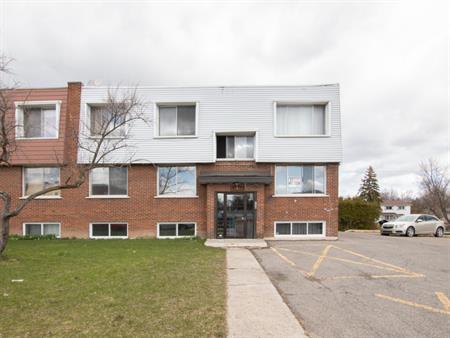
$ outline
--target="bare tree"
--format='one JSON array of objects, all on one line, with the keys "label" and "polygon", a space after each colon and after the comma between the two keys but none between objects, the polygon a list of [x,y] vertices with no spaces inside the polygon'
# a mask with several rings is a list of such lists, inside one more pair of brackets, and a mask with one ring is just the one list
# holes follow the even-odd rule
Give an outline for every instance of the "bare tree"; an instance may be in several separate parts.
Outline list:
[{"label": "bare tree", "polygon": [[437,161],[430,159],[426,162],[422,162],[420,165],[421,175],[420,173],[421,179],[420,184],[422,191],[421,199],[426,208],[432,212],[437,216],[443,218],[447,224],[450,224],[448,215],[448,211],[450,208],[450,178],[448,175],[448,171],[440,166]]},{"label": "bare tree", "polygon": [[[95,114],[91,111],[90,121],[79,126],[73,126],[72,130],[68,130],[66,141],[71,143],[75,154],[79,150],[84,155],[80,164],[75,157],[72,161],[65,162],[61,159],[56,159],[64,174],[64,179],[57,184],[32,193],[15,204],[10,191],[4,191],[0,186],[0,200],[3,204],[0,213],[1,230],[0,239],[0,256],[5,249],[8,242],[10,229],[10,220],[20,214],[28,204],[39,197],[52,192],[79,188],[85,181],[91,171],[96,168],[110,165],[113,154],[127,154],[127,158],[120,160],[121,165],[128,165],[132,163],[133,159],[128,140],[134,123],[139,120],[147,122],[144,115],[144,103],[139,99],[136,90],[121,91],[117,89],[109,89],[106,101],[95,109]],[[15,131],[18,126],[11,116],[13,104],[11,100],[11,92],[15,89],[7,86],[0,82],[0,170],[13,165],[11,158],[16,150],[15,141]],[[0,72],[6,72],[9,62],[4,58],[0,58]]]}]

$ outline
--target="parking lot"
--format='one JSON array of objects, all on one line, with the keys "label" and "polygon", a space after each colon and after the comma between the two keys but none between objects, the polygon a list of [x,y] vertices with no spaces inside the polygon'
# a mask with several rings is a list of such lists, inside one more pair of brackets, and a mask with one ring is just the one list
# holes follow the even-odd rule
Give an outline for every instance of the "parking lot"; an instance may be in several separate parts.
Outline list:
[{"label": "parking lot", "polygon": [[450,337],[450,238],[418,237],[410,238],[361,233],[340,233],[338,241],[303,242],[293,241],[271,241],[268,249],[256,249],[252,251],[289,306],[311,337]]}]

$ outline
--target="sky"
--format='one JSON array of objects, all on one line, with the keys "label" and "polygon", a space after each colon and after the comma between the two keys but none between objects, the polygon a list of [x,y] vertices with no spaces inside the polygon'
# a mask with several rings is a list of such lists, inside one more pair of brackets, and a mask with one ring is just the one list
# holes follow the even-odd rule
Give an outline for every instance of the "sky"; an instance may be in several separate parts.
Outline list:
[{"label": "sky", "polygon": [[410,1],[320,1],[234,1],[86,1],[42,1],[0,0],[0,52],[15,59],[13,66],[14,75],[23,87],[63,86],[69,81],[100,80],[103,84],[180,85],[298,85],[340,83],[344,160],[340,168],[340,196],[356,195],[365,169],[371,164],[378,176],[381,189],[416,194],[419,190],[419,163],[432,157],[446,167],[450,164],[450,93],[449,86],[450,7],[446,0]]}]

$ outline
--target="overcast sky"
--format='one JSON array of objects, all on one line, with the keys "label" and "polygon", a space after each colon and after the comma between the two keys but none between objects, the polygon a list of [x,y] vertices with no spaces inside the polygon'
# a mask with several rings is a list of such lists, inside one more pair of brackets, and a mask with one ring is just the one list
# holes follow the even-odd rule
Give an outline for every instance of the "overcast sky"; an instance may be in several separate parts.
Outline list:
[{"label": "overcast sky", "polygon": [[115,83],[151,85],[276,85],[340,83],[344,154],[340,178],[340,195],[351,195],[357,192],[364,170],[371,164],[378,175],[381,189],[416,192],[418,188],[418,162],[433,156],[447,166],[450,160],[449,66],[449,7],[446,1],[236,1],[195,2],[167,1],[96,1],[92,4],[83,0],[61,3],[54,1],[0,1],[0,51],[16,60],[14,70],[22,86],[63,86],[68,81],[102,80],[104,84]]}]

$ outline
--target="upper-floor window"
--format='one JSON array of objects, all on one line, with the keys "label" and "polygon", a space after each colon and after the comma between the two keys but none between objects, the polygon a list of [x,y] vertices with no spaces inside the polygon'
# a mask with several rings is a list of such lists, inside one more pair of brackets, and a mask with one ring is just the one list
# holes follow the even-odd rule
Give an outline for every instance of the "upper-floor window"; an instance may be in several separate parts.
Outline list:
[{"label": "upper-floor window", "polygon": [[398,209],[401,210],[405,210],[405,206],[400,205],[399,207],[398,205]]},{"label": "upper-floor window", "polygon": [[326,173],[325,166],[320,166],[305,165],[301,166],[276,166],[276,175],[275,179],[276,185],[275,191],[276,195],[285,195],[308,194],[325,194],[326,190]]},{"label": "upper-floor window", "polygon": [[276,104],[276,136],[322,136],[327,134],[326,119],[327,121],[326,110],[326,104]]},{"label": "upper-floor window", "polygon": [[17,134],[17,138],[27,138],[34,139],[32,138],[51,139],[58,138],[59,124],[60,102],[26,102],[24,103],[16,104]]},{"label": "upper-floor window", "polygon": [[225,136],[217,135],[216,143],[217,149],[217,159],[254,159],[254,142],[255,136]]},{"label": "upper-floor window", "polygon": [[128,167],[103,167],[93,169],[90,174],[90,196],[127,196],[128,192]]},{"label": "upper-floor window", "polygon": [[124,137],[126,132],[124,121],[124,115],[119,111],[114,113],[108,110],[107,106],[99,104],[101,105],[89,105],[90,119],[90,124],[89,128],[90,136],[96,137],[100,136],[113,137]]},{"label": "upper-floor window", "polygon": [[[60,184],[60,167],[43,167],[39,168],[35,167],[23,168],[23,196],[28,196],[32,194],[40,191]],[[42,198],[48,197],[47,198],[60,196],[60,190],[56,190],[47,193],[38,197]]]},{"label": "upper-floor window", "polygon": [[159,119],[158,117],[159,125],[158,136],[174,137],[179,136],[196,136],[196,104],[182,105],[159,105],[158,107]]},{"label": "upper-floor window", "polygon": [[386,210],[391,210],[394,208],[391,206],[386,206]]},{"label": "upper-floor window", "polygon": [[180,166],[159,166],[158,169],[158,195],[163,196],[196,196],[196,170],[195,166],[184,167]]}]

